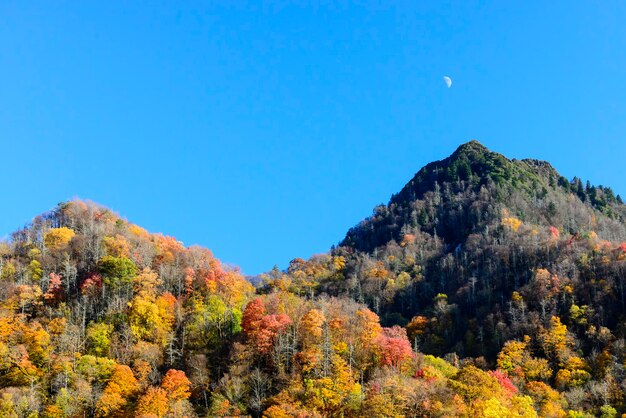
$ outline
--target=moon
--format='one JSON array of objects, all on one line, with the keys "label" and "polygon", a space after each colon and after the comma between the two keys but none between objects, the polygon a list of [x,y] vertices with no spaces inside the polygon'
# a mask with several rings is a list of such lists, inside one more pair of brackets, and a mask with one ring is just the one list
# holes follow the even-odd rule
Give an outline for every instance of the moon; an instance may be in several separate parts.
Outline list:
[{"label": "moon", "polygon": [[443,79],[448,89],[449,88],[452,86],[452,79],[448,76],[444,76]]}]

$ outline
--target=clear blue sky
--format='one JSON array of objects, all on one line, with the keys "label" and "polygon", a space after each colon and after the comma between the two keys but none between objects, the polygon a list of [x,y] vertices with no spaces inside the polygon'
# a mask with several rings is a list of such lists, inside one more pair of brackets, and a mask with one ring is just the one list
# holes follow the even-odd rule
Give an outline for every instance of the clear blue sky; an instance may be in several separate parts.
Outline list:
[{"label": "clear blue sky", "polygon": [[[626,148],[626,3],[622,1],[463,2],[377,2],[306,4],[239,2],[149,2],[87,1],[45,2],[3,1],[0,5],[0,149],[2,177],[0,236],[4,236],[58,202],[74,197],[95,200],[154,232],[170,234],[187,243],[209,246],[220,259],[239,265],[248,274],[260,273],[277,264],[283,269],[291,259],[325,251],[342,239],[346,231],[397,191],[427,162],[448,156],[459,144],[475,138],[494,150],[516,158],[532,157],[549,160],[561,173],[613,187],[616,192],[626,196],[625,160]],[[449,74],[455,84],[448,90],[441,78]]]}]

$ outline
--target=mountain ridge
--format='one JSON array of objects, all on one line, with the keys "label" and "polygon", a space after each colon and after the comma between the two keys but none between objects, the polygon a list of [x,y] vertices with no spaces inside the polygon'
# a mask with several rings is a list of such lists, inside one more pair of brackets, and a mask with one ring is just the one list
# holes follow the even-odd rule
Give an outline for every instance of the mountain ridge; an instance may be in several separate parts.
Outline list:
[{"label": "mountain ridge", "polygon": [[[615,195],[611,189],[600,186],[590,186],[588,183],[585,190],[581,180],[575,177],[571,182],[561,175],[549,162],[533,159],[509,160],[503,155],[489,150],[477,141],[473,140],[458,147],[449,157],[428,164],[421,168],[405,186],[396,194],[392,195],[386,207],[402,207],[406,210],[410,210],[410,203],[423,198],[426,193],[439,190],[444,183],[448,185],[452,194],[463,189],[468,189],[477,194],[481,187],[500,186],[501,195],[496,197],[497,202],[505,202],[511,194],[521,191],[526,194],[525,199],[534,198],[542,199],[550,192],[554,193],[563,192],[559,200],[564,200],[563,196],[572,191],[583,203],[590,202],[593,208],[599,210],[609,217],[618,218],[622,224],[626,216],[626,210],[620,197]],[[346,237],[339,245],[350,245],[351,239],[359,225],[349,231]],[[397,240],[402,225],[398,225],[392,233],[393,238]],[[417,223],[413,219],[412,227]],[[370,245],[367,250],[372,250]],[[367,222],[368,218],[361,222]]]},{"label": "mountain ridge", "polygon": [[570,417],[611,416],[626,411],[624,392],[626,381],[626,208],[610,188],[566,180],[547,162],[531,159],[511,160],[471,140],[445,159],[425,165],[391,200],[347,232],[345,239],[327,253],[290,261],[289,268],[262,274],[255,289],[236,269],[223,264],[206,248],[184,245],[173,237],[150,233],[100,205],[75,199],[39,216],[0,245],[0,413],[12,418],[97,417],[251,416],[256,417],[378,417],[451,416]]}]

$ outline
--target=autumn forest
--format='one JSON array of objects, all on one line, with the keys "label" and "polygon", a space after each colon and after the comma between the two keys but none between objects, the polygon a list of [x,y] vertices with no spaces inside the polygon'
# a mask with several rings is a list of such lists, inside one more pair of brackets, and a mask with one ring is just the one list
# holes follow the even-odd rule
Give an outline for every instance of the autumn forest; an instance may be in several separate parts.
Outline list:
[{"label": "autumn forest", "polygon": [[184,245],[174,237],[151,233],[93,202],[76,200],[61,203],[0,243],[0,418],[146,417],[301,417],[617,417],[626,414],[626,206],[611,188],[561,176],[549,163],[535,160],[511,160],[473,141],[460,146],[450,157],[424,166],[387,204],[375,207],[371,215],[354,226],[326,253],[292,260],[286,269],[275,268],[253,279],[222,263],[206,248]]}]

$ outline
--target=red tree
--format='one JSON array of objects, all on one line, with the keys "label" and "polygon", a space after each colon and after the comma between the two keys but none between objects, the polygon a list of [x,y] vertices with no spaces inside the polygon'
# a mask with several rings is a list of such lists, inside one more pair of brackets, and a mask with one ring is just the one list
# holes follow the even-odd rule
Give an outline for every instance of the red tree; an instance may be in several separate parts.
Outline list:
[{"label": "red tree", "polygon": [[374,341],[378,349],[378,352],[381,364],[391,366],[395,368],[399,367],[403,361],[414,357],[410,342],[407,337],[406,330],[398,325],[388,328],[383,328],[383,333],[378,336]]},{"label": "red tree", "polygon": [[256,345],[260,353],[266,354],[270,352],[276,341],[277,336],[287,328],[292,322],[288,315],[282,314],[277,315],[265,315],[262,319],[260,328],[256,336]]},{"label": "red tree", "polygon": [[265,354],[269,353],[273,346],[279,333],[283,332],[292,322],[288,315],[282,314],[265,314],[266,310],[265,305],[259,297],[248,303],[243,313],[242,322],[242,328],[250,340],[256,347],[260,353]]},{"label": "red tree", "polygon": [[263,302],[260,298],[256,298],[249,302],[244,310],[241,325],[243,330],[248,336],[253,338],[254,334],[257,333],[264,315],[266,311],[265,306]]},{"label": "red tree", "polygon": [[44,295],[44,299],[50,303],[54,303],[60,301],[62,297],[62,291],[63,293],[61,276],[51,271],[50,275],[50,279],[48,289]]}]

